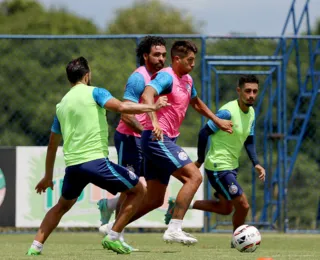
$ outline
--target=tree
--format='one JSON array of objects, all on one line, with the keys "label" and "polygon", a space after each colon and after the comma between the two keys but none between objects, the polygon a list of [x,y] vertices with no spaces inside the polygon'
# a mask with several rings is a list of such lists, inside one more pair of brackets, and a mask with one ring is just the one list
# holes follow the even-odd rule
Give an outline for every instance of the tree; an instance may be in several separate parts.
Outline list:
[{"label": "tree", "polygon": [[201,24],[195,25],[191,16],[185,14],[180,10],[164,4],[157,0],[148,1],[146,0],[142,0],[134,3],[132,7],[120,9],[116,11],[116,18],[108,25],[107,33],[112,34],[190,34],[199,33],[201,28]]}]

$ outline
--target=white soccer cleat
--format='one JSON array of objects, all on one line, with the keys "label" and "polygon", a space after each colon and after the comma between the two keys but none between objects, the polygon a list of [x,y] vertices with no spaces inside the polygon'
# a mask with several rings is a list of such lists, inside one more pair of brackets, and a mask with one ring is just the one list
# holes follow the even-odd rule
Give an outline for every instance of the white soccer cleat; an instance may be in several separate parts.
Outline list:
[{"label": "white soccer cleat", "polygon": [[163,236],[163,240],[168,243],[181,243],[185,245],[190,245],[194,244],[198,242],[196,238],[190,234],[187,233],[181,230],[173,231],[166,230]]}]

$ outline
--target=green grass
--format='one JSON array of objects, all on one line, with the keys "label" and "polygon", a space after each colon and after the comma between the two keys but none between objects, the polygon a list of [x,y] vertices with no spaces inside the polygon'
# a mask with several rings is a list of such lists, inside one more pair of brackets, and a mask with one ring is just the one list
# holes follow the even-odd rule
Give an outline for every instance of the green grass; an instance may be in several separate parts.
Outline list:
[{"label": "green grass", "polygon": [[[153,234],[148,233],[142,234],[126,234],[126,238],[127,242],[140,249],[140,252],[135,252],[130,255],[118,255],[110,251],[102,249],[101,242],[101,236],[97,233],[53,233],[44,246],[43,255],[34,257],[41,259],[57,259],[61,260],[84,259],[88,260],[109,259],[128,259],[133,260],[137,259],[166,260],[166,259],[183,260],[233,260],[256,259],[260,257],[271,257],[275,260],[293,260],[304,259],[302,260],[320,259],[319,235],[302,235],[266,234],[262,233],[262,244],[255,253],[241,253],[234,249],[230,249],[230,235],[224,234],[195,234],[200,242],[197,245],[188,247],[178,244],[167,244],[163,242],[161,233]],[[0,259],[31,259],[24,255],[33,241],[34,235],[18,234],[3,235],[3,233],[0,237]]]}]

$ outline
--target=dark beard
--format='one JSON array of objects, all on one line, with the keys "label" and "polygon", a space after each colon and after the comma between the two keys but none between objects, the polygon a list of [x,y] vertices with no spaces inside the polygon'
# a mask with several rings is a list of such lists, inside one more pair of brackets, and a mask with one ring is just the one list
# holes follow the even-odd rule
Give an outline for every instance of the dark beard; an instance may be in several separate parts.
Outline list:
[{"label": "dark beard", "polygon": [[252,107],[253,105],[254,104],[243,103],[248,107]]}]

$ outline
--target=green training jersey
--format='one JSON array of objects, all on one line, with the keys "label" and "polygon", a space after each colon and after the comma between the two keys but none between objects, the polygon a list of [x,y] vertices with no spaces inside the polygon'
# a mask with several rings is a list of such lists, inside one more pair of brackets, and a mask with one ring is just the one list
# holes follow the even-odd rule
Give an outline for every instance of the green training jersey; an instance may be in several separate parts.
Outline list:
[{"label": "green training jersey", "polygon": [[254,135],[254,127],[255,113],[253,108],[249,106],[249,111],[245,114],[240,108],[236,99],[222,106],[217,115],[224,115],[220,118],[232,120],[233,126],[233,133],[231,134],[217,129],[217,128],[211,120],[208,123],[208,125],[215,133],[209,137],[210,141],[210,146],[209,150],[206,155],[205,162],[205,168],[212,171],[216,171],[231,170],[235,169],[239,167],[239,159],[243,145],[249,135]]},{"label": "green training jersey", "polygon": [[64,140],[63,149],[65,161],[67,166],[75,165],[90,161],[97,159],[106,158],[108,155],[108,127],[106,117],[106,111],[104,108],[105,103],[113,97],[106,89],[93,87],[82,84],[78,84],[70,89],[70,91],[62,98],[61,102],[56,105],[56,116],[51,131],[58,134],[62,134],[63,140]]}]

